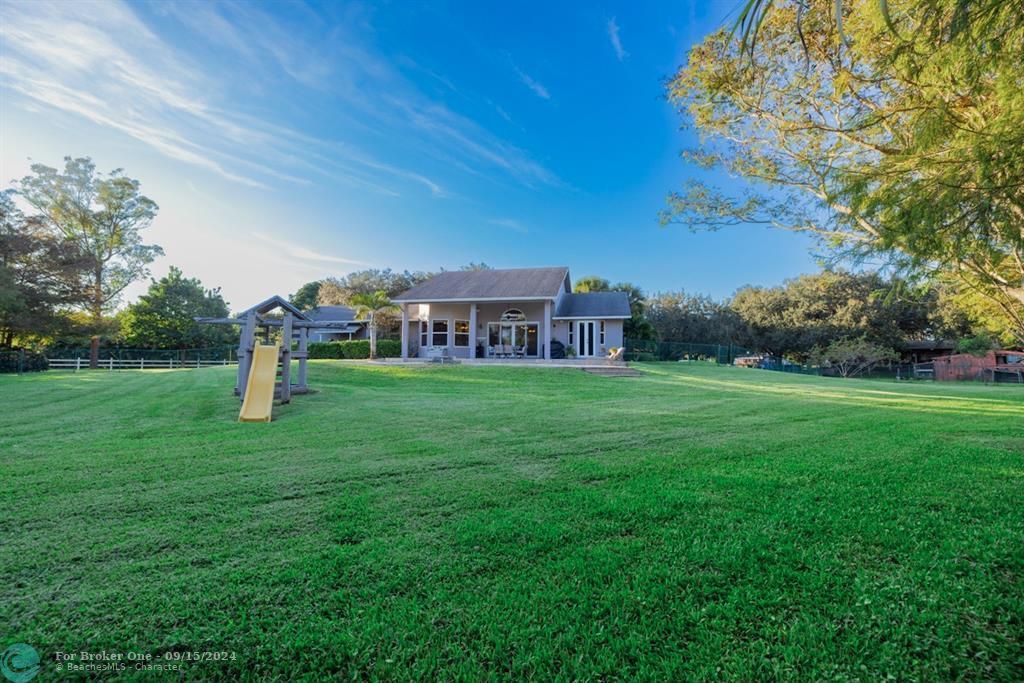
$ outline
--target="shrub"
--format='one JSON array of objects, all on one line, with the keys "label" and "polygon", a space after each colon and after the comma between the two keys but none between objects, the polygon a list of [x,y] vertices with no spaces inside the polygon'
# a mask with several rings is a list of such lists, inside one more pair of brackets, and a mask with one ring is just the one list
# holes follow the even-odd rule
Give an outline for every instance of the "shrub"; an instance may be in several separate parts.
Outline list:
[{"label": "shrub", "polygon": [[393,339],[379,339],[377,342],[377,356],[383,358],[390,358],[399,357],[401,354],[401,341]]},{"label": "shrub", "polygon": [[15,373],[19,372],[19,365],[21,372],[34,372],[43,371],[48,369],[48,362],[46,357],[40,353],[25,351],[23,357],[21,351],[17,350],[8,351],[0,351],[0,373]]},{"label": "shrub", "polygon": [[310,342],[307,347],[309,359],[338,359],[342,357],[341,352],[340,342]]},{"label": "shrub", "polygon": [[983,332],[973,336],[962,339],[957,343],[956,350],[959,353],[966,353],[978,357],[984,357],[991,350],[998,346],[997,341],[989,334]]},{"label": "shrub", "polygon": [[338,342],[341,347],[341,357],[347,359],[365,359],[369,358],[370,345],[368,340],[351,340],[349,341]]},{"label": "shrub", "polygon": [[[368,359],[370,354],[370,345],[368,339],[327,342],[311,342],[308,346],[309,359]],[[401,356],[401,340],[385,339],[378,339],[377,344],[377,355],[381,358]]]}]

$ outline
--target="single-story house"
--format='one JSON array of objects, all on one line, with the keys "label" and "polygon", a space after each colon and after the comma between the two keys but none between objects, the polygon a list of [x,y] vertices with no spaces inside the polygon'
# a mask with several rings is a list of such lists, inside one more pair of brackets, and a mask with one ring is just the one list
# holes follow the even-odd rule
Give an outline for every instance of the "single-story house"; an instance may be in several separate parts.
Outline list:
[{"label": "single-story house", "polygon": [[310,328],[309,333],[309,341],[314,342],[343,341],[341,340],[361,339],[367,337],[366,321],[356,320],[355,311],[349,307],[341,306],[319,306],[303,313],[310,320],[316,322],[330,323],[335,326],[322,328]]},{"label": "single-story house", "polygon": [[956,342],[949,340],[923,339],[925,340],[906,340],[899,347],[900,363],[925,363],[930,362],[939,357],[951,355],[956,350]]},{"label": "single-story house", "polygon": [[612,349],[623,346],[623,323],[632,316],[626,292],[572,293],[568,267],[547,267],[443,272],[415,286],[393,299],[402,309],[401,342],[402,358],[444,355],[456,358],[551,358],[553,341],[572,348],[578,358],[603,357]]}]

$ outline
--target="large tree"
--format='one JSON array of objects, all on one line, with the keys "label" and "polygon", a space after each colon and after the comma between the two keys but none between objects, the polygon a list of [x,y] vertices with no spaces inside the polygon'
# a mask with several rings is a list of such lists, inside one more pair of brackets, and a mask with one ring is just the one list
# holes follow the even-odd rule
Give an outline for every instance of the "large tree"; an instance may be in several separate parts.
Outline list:
[{"label": "large tree", "polygon": [[122,318],[122,332],[124,343],[136,347],[175,349],[199,348],[229,344],[237,340],[237,334],[224,327],[211,325],[201,325],[195,321],[195,317],[227,317],[230,312],[218,289],[206,289],[198,279],[185,277],[179,269],[172,266],[165,277],[152,281],[147,293],[141,295],[138,301],[127,308]]},{"label": "large tree", "polygon": [[317,307],[322,281],[318,280],[305,283],[293,294],[289,297],[289,301],[301,310],[307,310]]},{"label": "large tree", "polygon": [[92,359],[94,366],[98,357],[99,329],[103,325],[104,313],[113,307],[127,286],[148,275],[148,265],[163,252],[159,246],[144,244],[141,232],[151,224],[158,210],[156,203],[140,193],[140,181],[126,177],[119,168],[106,175],[97,172],[91,159],[66,157],[63,171],[40,164],[31,165],[32,174],[23,178],[18,184],[18,192],[37,212],[44,225],[79,250],[89,261],[89,292],[84,306],[96,328],[92,342]]},{"label": "large tree", "polygon": [[646,316],[661,340],[713,344],[731,343],[738,344],[745,338],[743,321],[729,306],[727,302],[717,301],[706,295],[694,295],[681,290],[656,294],[647,300]]},{"label": "large tree", "polygon": [[969,327],[950,327],[951,322],[937,315],[935,298],[932,292],[920,292],[897,281],[887,281],[875,273],[824,272],[795,278],[778,287],[746,287],[739,290],[730,302],[730,307],[743,323],[739,343],[752,349],[805,361],[812,349],[825,347],[837,340],[860,339],[889,348],[897,347],[907,339],[959,337],[969,332]]},{"label": "large tree", "polygon": [[370,269],[353,272],[341,277],[330,277],[321,282],[318,304],[323,305],[352,305],[352,300],[355,295],[364,294],[370,295],[378,291],[384,291],[388,297],[394,297],[415,285],[429,278],[431,273],[405,271],[396,272],[389,269]]},{"label": "large tree", "polygon": [[722,29],[692,49],[688,62],[669,83],[669,95],[700,133],[704,143],[684,156],[700,165],[755,181],[745,194],[725,193],[700,180],[671,195],[662,219],[700,229],[754,223],[813,233],[842,257],[883,261],[908,273],[954,277],[961,289],[986,297],[1024,341],[1024,90],[1019,82],[1024,65],[1024,28],[1020,2],[982,2],[983,16],[972,14],[954,36],[949,31],[966,4],[957,0],[907,0],[889,3],[888,18],[876,0],[840,3],[843,31],[836,22],[836,3],[825,0],[774,2],[744,52],[737,37]]},{"label": "large tree", "polygon": [[38,219],[24,216],[13,200],[13,191],[0,191],[0,347],[10,348],[17,338],[19,343],[37,342],[58,332],[63,319],[61,314],[64,308],[81,302],[85,294],[82,285],[82,276],[88,263],[74,245],[56,237],[43,227]]},{"label": "large tree", "polygon": [[[333,277],[325,279],[321,284],[318,303],[322,305],[343,305],[356,307],[356,297],[363,295],[372,297],[377,291],[383,291],[390,300],[413,286],[431,277],[433,273],[404,271],[398,272],[389,269],[370,269],[353,272],[345,276],[337,278]],[[376,332],[387,334],[398,334],[400,326],[399,318],[389,308],[379,312],[375,317]]]}]

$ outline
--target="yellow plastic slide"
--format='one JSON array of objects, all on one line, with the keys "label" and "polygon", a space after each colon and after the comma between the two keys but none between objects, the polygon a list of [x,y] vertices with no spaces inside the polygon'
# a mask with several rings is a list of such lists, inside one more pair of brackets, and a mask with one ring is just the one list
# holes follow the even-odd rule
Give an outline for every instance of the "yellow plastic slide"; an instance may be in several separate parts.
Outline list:
[{"label": "yellow plastic slide", "polygon": [[270,422],[274,397],[280,344],[266,345],[256,344],[254,348],[251,366],[239,418],[239,422]]}]

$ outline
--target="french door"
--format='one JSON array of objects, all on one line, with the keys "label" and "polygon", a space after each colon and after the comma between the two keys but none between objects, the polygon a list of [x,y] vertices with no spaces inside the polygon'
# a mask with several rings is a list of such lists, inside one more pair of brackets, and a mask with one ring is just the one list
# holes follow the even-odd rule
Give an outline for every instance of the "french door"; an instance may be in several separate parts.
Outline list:
[{"label": "french door", "polygon": [[538,353],[538,333],[539,327],[537,323],[500,322],[488,324],[488,344],[492,355],[501,356],[513,353],[517,354],[521,352],[527,357],[536,357]]},{"label": "french door", "polygon": [[597,326],[595,321],[575,321],[576,329],[577,357],[593,357],[598,344],[596,338]]}]

